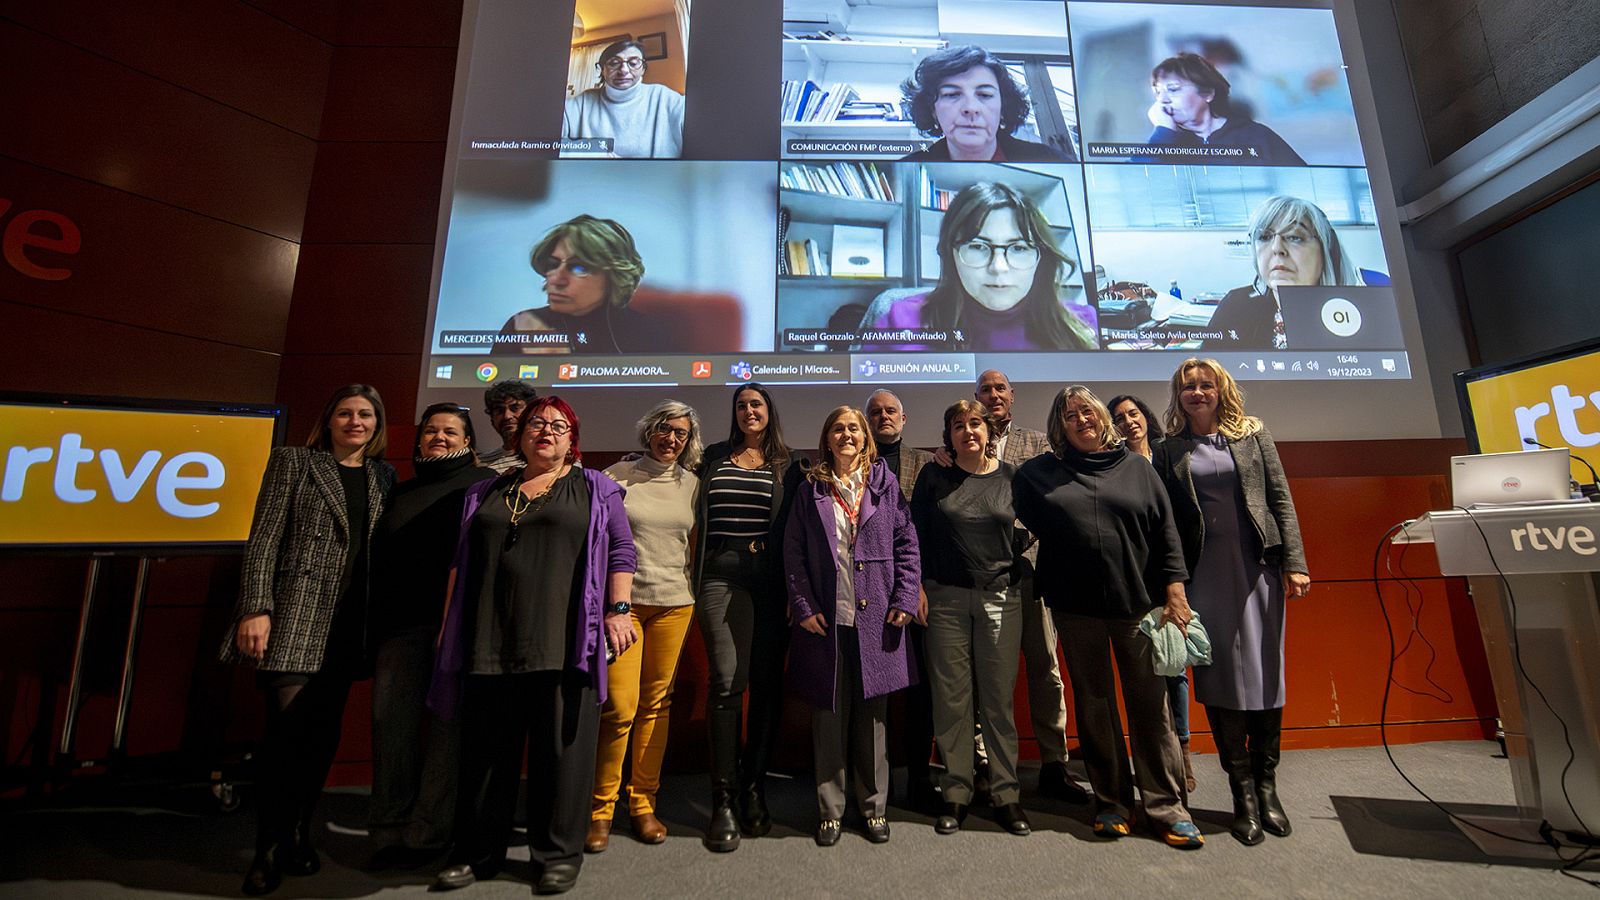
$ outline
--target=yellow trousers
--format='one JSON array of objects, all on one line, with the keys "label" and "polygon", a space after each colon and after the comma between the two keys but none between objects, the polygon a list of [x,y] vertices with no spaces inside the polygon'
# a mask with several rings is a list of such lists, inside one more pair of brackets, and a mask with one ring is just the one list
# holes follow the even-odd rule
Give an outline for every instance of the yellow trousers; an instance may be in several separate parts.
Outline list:
[{"label": "yellow trousers", "polygon": [[608,666],[608,698],[601,716],[595,771],[592,818],[610,820],[620,791],[622,765],[631,733],[633,738],[632,769],[628,803],[631,817],[653,812],[668,735],[669,711],[679,658],[693,615],[693,605],[674,607],[634,606],[631,615],[640,641]]}]

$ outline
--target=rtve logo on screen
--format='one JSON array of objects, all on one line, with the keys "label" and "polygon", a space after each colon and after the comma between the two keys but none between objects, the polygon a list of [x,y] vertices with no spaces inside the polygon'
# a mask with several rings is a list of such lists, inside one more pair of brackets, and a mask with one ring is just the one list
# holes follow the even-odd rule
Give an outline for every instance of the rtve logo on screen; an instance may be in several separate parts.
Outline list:
[{"label": "rtve logo on screen", "polygon": [[1574,394],[1568,385],[1558,383],[1551,386],[1549,402],[1541,401],[1515,408],[1514,415],[1519,434],[1524,439],[1537,439],[1537,426],[1540,420],[1553,414],[1557,426],[1563,439],[1570,447],[1578,448],[1600,445],[1600,431],[1585,431],[1580,425],[1577,414],[1587,405],[1592,406],[1594,415],[1600,415],[1600,389],[1591,393],[1586,398],[1581,392]]},{"label": "rtve logo on screen", "polygon": [[247,539],[256,496],[272,448],[275,419],[262,414],[0,403],[0,545],[92,545],[241,542]]},{"label": "rtve logo on screen", "polygon": [[102,495],[99,489],[80,485],[80,468],[98,462],[110,500],[123,505],[137,500],[155,476],[152,490],[157,506],[167,514],[184,520],[214,516],[221,504],[195,492],[210,492],[222,487],[228,478],[225,463],[215,455],[202,451],[185,451],[164,458],[160,450],[146,450],[127,468],[118,449],[85,447],[82,434],[70,432],[62,434],[56,447],[11,446],[6,452],[4,473],[0,480],[0,502],[15,503],[23,501],[30,491],[48,490],[64,504],[90,504]]}]

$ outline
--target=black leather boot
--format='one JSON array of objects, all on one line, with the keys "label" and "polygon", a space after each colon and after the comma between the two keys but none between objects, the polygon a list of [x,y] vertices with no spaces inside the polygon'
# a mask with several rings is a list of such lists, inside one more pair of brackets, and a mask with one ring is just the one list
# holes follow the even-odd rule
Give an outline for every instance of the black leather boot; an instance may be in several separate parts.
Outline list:
[{"label": "black leather boot", "polygon": [[1246,713],[1242,711],[1206,706],[1206,712],[1219,753],[1219,760],[1227,776],[1234,806],[1234,820],[1229,830],[1237,840],[1248,846],[1260,845],[1264,837],[1247,743]]},{"label": "black leather boot", "polygon": [[737,749],[740,726],[738,709],[713,705],[708,712],[708,724],[712,773],[712,807],[704,841],[705,847],[714,852],[729,852],[737,849],[740,839],[739,823],[734,811]]},{"label": "black leather boot", "polygon": [[764,778],[759,777],[741,787],[737,798],[740,826],[745,833],[753,837],[763,837],[770,833],[772,826],[772,821],[765,797]]},{"label": "black leather boot", "polygon": [[713,787],[711,815],[704,841],[706,847],[713,852],[729,852],[737,849],[740,841],[740,826],[734,811],[734,791],[725,787]]},{"label": "black leather boot", "polygon": [[1280,757],[1282,708],[1246,712],[1251,768],[1264,831],[1275,836],[1286,837],[1292,832],[1292,826],[1284,811],[1276,791],[1275,772]]},{"label": "black leather boot", "polygon": [[273,843],[258,847],[241,888],[242,893],[252,896],[261,896],[271,893],[281,885],[282,874],[278,866],[279,844]]},{"label": "black leather boot", "polygon": [[279,857],[281,870],[284,874],[294,876],[310,876],[320,871],[320,859],[312,843],[312,823],[310,810],[303,810],[285,845],[281,847]]}]

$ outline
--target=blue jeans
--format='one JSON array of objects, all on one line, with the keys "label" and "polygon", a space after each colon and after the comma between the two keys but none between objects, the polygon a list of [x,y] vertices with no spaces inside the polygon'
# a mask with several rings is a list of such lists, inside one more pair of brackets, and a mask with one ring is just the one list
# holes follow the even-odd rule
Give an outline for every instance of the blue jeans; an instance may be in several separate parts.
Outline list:
[{"label": "blue jeans", "polygon": [[1182,674],[1166,677],[1168,702],[1172,717],[1174,730],[1181,744],[1188,744],[1190,740],[1189,717],[1189,709],[1190,703],[1188,670]]}]

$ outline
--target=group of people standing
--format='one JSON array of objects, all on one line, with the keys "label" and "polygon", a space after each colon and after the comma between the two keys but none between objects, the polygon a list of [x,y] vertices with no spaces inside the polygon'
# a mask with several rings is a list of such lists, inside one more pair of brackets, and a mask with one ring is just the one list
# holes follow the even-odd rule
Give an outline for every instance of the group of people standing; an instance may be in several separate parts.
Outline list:
[{"label": "group of people standing", "polygon": [[[1284,600],[1310,588],[1295,513],[1273,442],[1222,365],[1190,358],[1175,371],[1163,422],[1133,396],[1105,404],[1082,385],[1058,391],[1041,433],[1012,421],[1013,389],[1003,372],[984,372],[973,395],[944,410],[940,447],[932,453],[902,445],[906,413],[893,392],[874,392],[864,410],[840,405],[822,422],[816,460],[789,447],[772,393],[755,382],[735,388],[727,438],[705,447],[699,414],[677,400],[658,403],[637,422],[641,453],[600,472],[582,465],[578,411],[517,381],[495,384],[484,397],[501,446],[479,453],[468,409],[439,403],[423,411],[413,452],[416,477],[397,483],[384,454],[384,408],[375,388],[350,384],[330,397],[305,447],[274,450],[263,482],[224,658],[255,663],[268,714],[259,753],[258,847],[242,889],[257,896],[320,867],[309,823],[335,753],[350,683],[373,675],[374,782],[370,825],[377,867],[419,866],[449,847],[437,890],[493,877],[504,863],[525,751],[527,833],[538,893],[559,893],[574,886],[584,854],[606,850],[623,793],[634,839],[660,844],[668,834],[655,809],[677,664],[691,623],[697,622],[706,648],[712,798],[704,845],[723,853],[772,829],[765,791],[787,687],[811,706],[819,846],[837,844],[852,813],[872,843],[889,841],[888,696],[902,691],[911,803],[936,813],[935,831],[953,834],[980,800],[1009,833],[1026,835],[1012,697],[1019,654],[1025,659],[1044,793],[1093,805],[1095,834],[1117,839],[1139,824],[1179,849],[1204,844],[1189,814],[1188,683],[1158,675],[1150,628],[1188,629],[1197,611],[1211,634],[1214,662],[1192,671],[1234,797],[1233,835],[1247,845],[1291,829],[1274,789],[1284,693]],[[1068,774],[1058,643],[1067,664],[1089,792]],[[929,762],[934,747],[944,766],[934,790]],[[1121,682],[1132,763],[1114,687]]]}]

